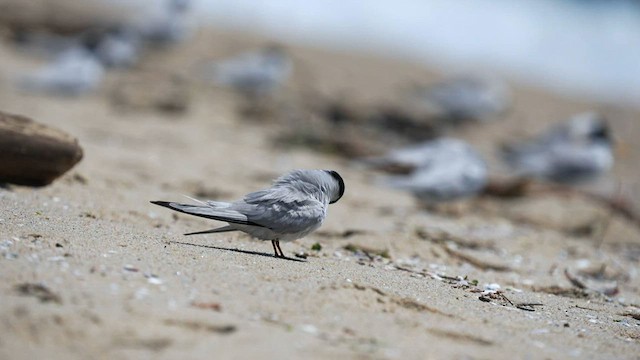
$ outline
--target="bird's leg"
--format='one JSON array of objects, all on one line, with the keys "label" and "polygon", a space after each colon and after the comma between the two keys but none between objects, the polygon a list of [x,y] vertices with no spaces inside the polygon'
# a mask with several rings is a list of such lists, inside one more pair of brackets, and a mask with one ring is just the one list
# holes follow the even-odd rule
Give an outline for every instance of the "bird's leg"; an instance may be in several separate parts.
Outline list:
[{"label": "bird's leg", "polygon": [[285,256],[283,252],[280,247],[279,240],[276,240],[275,242],[276,246],[280,253],[280,256],[283,258],[285,258]]},{"label": "bird's leg", "polygon": [[278,248],[276,246],[277,241],[276,240],[272,240],[272,245],[275,253],[275,257],[280,257],[280,254],[278,252]]}]

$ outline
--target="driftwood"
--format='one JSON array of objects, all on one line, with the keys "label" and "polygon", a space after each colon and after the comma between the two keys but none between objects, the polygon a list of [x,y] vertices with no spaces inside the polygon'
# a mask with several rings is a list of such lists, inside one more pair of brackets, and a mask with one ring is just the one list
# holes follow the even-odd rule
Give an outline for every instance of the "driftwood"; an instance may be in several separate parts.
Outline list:
[{"label": "driftwood", "polygon": [[82,159],[83,152],[76,139],[61,131],[35,122],[27,117],[0,112],[0,183],[8,183],[33,186],[45,186],[66,172]]}]

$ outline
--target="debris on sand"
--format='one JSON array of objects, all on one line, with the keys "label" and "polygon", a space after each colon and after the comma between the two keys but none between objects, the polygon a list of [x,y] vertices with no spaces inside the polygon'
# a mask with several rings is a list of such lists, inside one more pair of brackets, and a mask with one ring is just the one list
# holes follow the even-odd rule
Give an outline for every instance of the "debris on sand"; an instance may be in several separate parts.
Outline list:
[{"label": "debris on sand", "polygon": [[623,316],[627,316],[639,321],[640,321],[640,312],[636,311],[628,311],[621,314],[619,315]]},{"label": "debris on sand", "polygon": [[26,296],[30,296],[35,297],[42,302],[53,302],[59,304],[62,302],[60,297],[49,289],[45,285],[36,283],[23,283],[15,286],[16,291],[21,295]]},{"label": "debris on sand", "polygon": [[581,276],[571,274],[568,269],[564,269],[564,274],[571,284],[575,287],[582,290],[588,290],[596,292],[602,294],[606,296],[616,296],[619,292],[617,281],[612,281],[604,283],[601,281],[594,281],[594,279],[588,279]]},{"label": "debris on sand", "polygon": [[554,295],[571,298],[588,298],[590,295],[586,290],[582,289],[561,287],[556,285],[548,286],[534,287],[532,290],[535,292],[541,292]]},{"label": "debris on sand", "polygon": [[196,332],[202,331],[207,332],[222,334],[229,334],[234,333],[238,328],[234,325],[216,325],[208,323],[196,321],[189,320],[167,319],[163,323],[168,326],[178,327]]},{"label": "debris on sand", "polygon": [[513,271],[513,270],[510,266],[496,262],[482,259],[476,256],[474,256],[458,250],[451,246],[443,246],[443,248],[448,255],[454,258],[456,258],[473,266],[484,271],[491,270],[500,272]]},{"label": "debris on sand", "polygon": [[49,184],[66,172],[82,159],[83,151],[76,139],[61,131],[39,123],[27,117],[0,112],[0,182],[33,186],[44,186]]},{"label": "debris on sand", "polygon": [[452,331],[440,329],[433,328],[428,330],[431,334],[458,342],[467,342],[483,346],[489,346],[494,345],[494,341],[484,339],[484,338],[474,335],[464,333],[460,333]]},{"label": "debris on sand", "polygon": [[[544,306],[544,304],[536,302],[520,302],[516,303],[511,300],[505,295],[504,291],[500,290],[500,285],[496,284],[486,284],[478,299],[483,302],[487,302],[504,306],[511,306],[524,311],[535,312],[535,306]],[[482,291],[480,289],[476,288],[469,291],[476,292]]]},{"label": "debris on sand", "polygon": [[218,312],[220,312],[222,308],[220,304],[215,302],[198,302],[194,301],[189,304],[193,307],[206,310],[212,310]]},{"label": "debris on sand", "polygon": [[352,252],[357,255],[366,257],[370,260],[375,260],[376,257],[380,257],[382,258],[389,259],[390,257],[388,249],[375,249],[355,244],[348,244],[343,248],[346,250]]},{"label": "debris on sand", "polygon": [[369,233],[365,230],[357,229],[347,229],[341,232],[321,231],[316,232],[316,235],[329,238],[349,238],[353,236],[359,235],[363,235]]},{"label": "debris on sand", "polygon": [[442,245],[453,244],[458,248],[477,250],[487,249],[488,250],[495,250],[495,245],[490,241],[469,240],[440,230],[431,230],[424,227],[420,227],[415,230],[415,234],[419,239],[429,241],[433,243]]},{"label": "debris on sand", "polygon": [[191,101],[191,95],[189,89],[189,85],[185,78],[175,74],[167,74],[149,71],[149,72],[137,74],[129,74],[121,79],[111,91],[110,96],[111,105],[118,111],[154,111],[170,115],[180,115],[186,113],[189,109]]}]

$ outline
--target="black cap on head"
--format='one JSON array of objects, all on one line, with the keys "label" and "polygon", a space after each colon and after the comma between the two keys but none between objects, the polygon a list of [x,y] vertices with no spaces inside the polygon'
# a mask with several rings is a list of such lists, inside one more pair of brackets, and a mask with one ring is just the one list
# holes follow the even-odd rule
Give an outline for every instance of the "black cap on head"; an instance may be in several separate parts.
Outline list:
[{"label": "black cap on head", "polygon": [[598,140],[611,141],[611,136],[610,131],[607,124],[605,122],[601,122],[596,126],[594,127],[589,135],[589,137],[593,140]]},{"label": "black cap on head", "polygon": [[324,170],[328,173],[338,182],[339,186],[339,194],[337,198],[331,201],[330,200],[330,204],[337,202],[343,195],[345,191],[345,185],[344,181],[340,175],[335,171],[331,170]]}]

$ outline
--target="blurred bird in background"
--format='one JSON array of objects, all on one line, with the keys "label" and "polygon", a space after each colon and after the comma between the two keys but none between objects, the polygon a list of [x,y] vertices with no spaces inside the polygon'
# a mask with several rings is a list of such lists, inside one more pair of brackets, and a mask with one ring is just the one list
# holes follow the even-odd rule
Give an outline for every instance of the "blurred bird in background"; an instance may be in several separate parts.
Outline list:
[{"label": "blurred bird in background", "polygon": [[402,169],[408,173],[401,175],[395,175],[382,178],[381,183],[394,188],[411,192],[420,200],[426,203],[435,203],[456,200],[473,196],[482,190],[487,181],[487,167],[485,162],[477,151],[464,141],[452,138],[441,138],[410,147],[394,150],[382,157],[363,159],[363,163],[373,168],[384,169]]},{"label": "blurred bird in background", "polygon": [[502,158],[506,163],[519,177],[540,179],[562,183],[578,183],[593,179],[610,170],[614,162],[612,140],[610,129],[605,120],[599,113],[589,112],[576,115],[563,123],[553,127],[536,138],[522,143],[513,143],[504,145],[501,150]]},{"label": "blurred bird in background", "polygon": [[285,84],[292,72],[293,64],[291,59],[285,50],[281,46],[275,45],[269,45],[257,51],[247,52],[226,60],[214,63],[211,69],[214,82],[218,85],[232,88],[244,95],[251,98],[258,98],[266,96],[277,90]]}]

